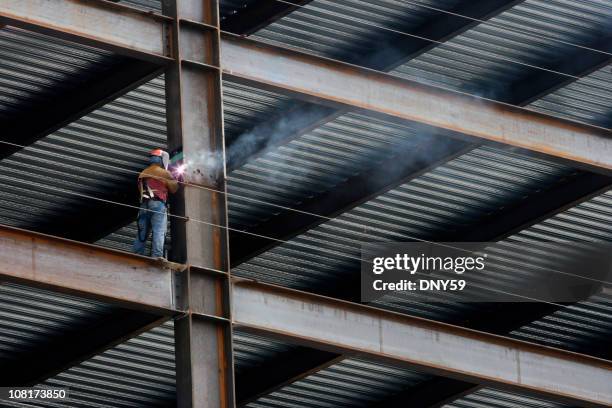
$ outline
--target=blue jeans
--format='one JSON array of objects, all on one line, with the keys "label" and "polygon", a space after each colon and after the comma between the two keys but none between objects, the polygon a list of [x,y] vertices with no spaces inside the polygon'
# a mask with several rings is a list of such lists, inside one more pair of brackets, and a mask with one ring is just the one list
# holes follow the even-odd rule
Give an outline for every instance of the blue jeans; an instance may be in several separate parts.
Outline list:
[{"label": "blue jeans", "polygon": [[164,257],[164,244],[167,227],[167,211],[166,206],[162,201],[146,200],[141,204],[138,216],[138,235],[135,240],[133,246],[133,251],[138,254],[145,255],[146,243],[149,233],[152,232],[152,246],[151,257]]}]

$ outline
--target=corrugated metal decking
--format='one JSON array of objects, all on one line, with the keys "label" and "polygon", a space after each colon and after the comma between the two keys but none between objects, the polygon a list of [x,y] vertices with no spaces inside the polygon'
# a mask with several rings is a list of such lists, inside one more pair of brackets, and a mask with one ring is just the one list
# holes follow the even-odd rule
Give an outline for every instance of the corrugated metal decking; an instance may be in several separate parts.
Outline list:
[{"label": "corrugated metal decking", "polygon": [[[461,228],[580,172],[570,167],[490,147],[480,147],[367,202],[237,267],[235,274],[306,290],[355,271],[355,262],[341,255],[359,256],[359,242],[365,239],[434,239],[440,232]],[[0,162],[0,222],[38,230],[48,221],[87,212],[92,200],[75,194],[105,197],[117,188],[134,185],[134,173],[142,168],[148,148],[167,145],[163,75]],[[572,50],[571,46],[542,39],[544,35],[572,43],[589,44],[609,32],[612,8],[596,0],[528,0],[491,19],[498,27],[479,25],[395,69],[392,74],[429,84],[494,98],[507,91],[505,87],[535,71],[531,68],[507,60],[548,67]],[[251,199],[293,207],[310,197],[329,191],[350,177],[384,164],[395,146],[428,138],[417,127],[375,120],[349,112],[245,164],[229,174],[228,187],[231,194],[229,203],[230,225],[242,230],[272,219],[281,209]],[[171,405],[175,398],[174,334],[169,322],[86,361],[48,380],[46,385],[69,386],[73,392],[69,403],[25,404],[1,402],[0,406],[141,407]],[[408,32],[441,14],[406,1],[316,0],[256,33],[252,38],[354,62],[395,34],[381,26]],[[124,60],[115,55],[5,26],[0,31],[0,120],[30,107],[103,72]],[[295,382],[249,404],[250,408],[292,407],[366,407],[432,378],[421,373],[351,357]],[[12,359],[16,352],[36,348],[45,340],[115,311],[110,305],[4,283],[0,284],[0,358]],[[510,336],[583,353],[612,335],[612,297],[602,295],[565,308],[512,332]],[[610,127],[610,64],[530,104],[529,109],[590,124]],[[612,193],[607,192],[513,236],[509,240],[612,240]],[[243,140],[254,127],[286,112],[297,102],[289,97],[225,80],[223,100],[227,141]],[[378,307],[455,323],[478,310],[476,305],[456,302],[431,304],[420,298],[398,296],[380,301]],[[237,373],[245,372],[298,346],[240,332],[234,338]],[[449,404],[448,408],[504,407],[565,408],[561,405],[486,388]],[[102,245],[129,251],[136,228],[133,223],[97,241]],[[221,19],[242,10],[251,1],[221,1]],[[124,4],[160,12],[160,0],[122,0]],[[449,10],[461,4],[460,0],[428,0],[420,3]],[[511,26],[527,33],[508,31]]]}]

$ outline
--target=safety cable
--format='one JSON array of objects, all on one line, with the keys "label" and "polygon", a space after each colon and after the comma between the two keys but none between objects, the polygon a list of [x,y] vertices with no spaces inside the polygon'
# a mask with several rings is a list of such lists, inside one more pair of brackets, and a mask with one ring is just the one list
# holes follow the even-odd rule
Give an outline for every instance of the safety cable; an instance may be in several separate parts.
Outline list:
[{"label": "safety cable", "polygon": [[[334,219],[334,218],[282,205],[268,202],[263,200],[221,190],[197,184],[176,180],[174,180],[178,183],[185,186],[201,189],[225,195],[263,204],[271,207],[303,214],[327,220],[329,221]],[[22,145],[10,142],[0,140],[0,144],[4,144],[25,149],[34,150],[39,150],[44,153],[44,150],[31,146]],[[96,163],[96,166],[107,169],[116,171],[118,167],[101,163]],[[139,175],[140,171],[121,168],[121,172]],[[151,176],[151,178],[155,178],[163,180],[163,178],[159,177]],[[363,227],[363,225],[355,224],[356,226]]]},{"label": "safety cable", "polygon": [[[468,91],[447,87],[442,84],[426,83],[428,87],[439,89],[457,94],[463,95],[480,100],[492,102],[519,110],[540,114],[542,113],[527,106],[517,105],[511,103],[472,93]],[[400,79],[404,79],[412,82],[416,82],[416,80],[395,75],[391,72],[387,71],[380,71],[335,59],[332,57],[323,57],[324,59],[342,64],[354,65],[360,68],[377,72]],[[534,65],[516,62],[518,64],[524,65],[549,72],[572,78],[578,80],[585,78],[584,76],[579,76],[568,74]],[[573,118],[569,121],[576,123],[603,130],[608,132],[612,129]],[[406,33],[402,33],[404,34],[440,44],[445,44],[447,43],[429,39]],[[317,56],[313,54],[308,54],[307,50],[303,50],[295,47],[291,47],[292,50],[310,55]],[[234,33],[222,30],[219,32],[235,36]],[[395,31],[392,28],[387,30]],[[276,1],[283,1],[281,0],[273,0]]]},{"label": "safety cable", "polygon": [[[378,227],[374,227],[347,220],[339,220],[335,218],[296,209],[289,207],[267,202],[263,200],[253,198],[208,187],[202,185],[174,180],[179,184],[186,186],[200,189],[233,197],[237,197],[242,199],[249,200],[273,207],[304,214],[317,218],[323,219],[327,221],[336,221],[343,224],[353,226],[360,229],[364,229],[366,232],[370,229],[381,229]],[[403,234],[404,238],[430,244],[449,248],[471,253],[471,251],[432,241],[427,240],[414,236]],[[247,234],[284,243],[290,242],[275,238],[246,231],[245,230],[233,229],[233,230]],[[0,140],[0,143],[4,143],[9,145],[23,148],[27,148],[31,150],[38,149],[31,146],[26,146]],[[96,165],[111,170],[116,170],[117,168],[113,166],[100,163],[96,163]],[[141,172],[127,169],[121,169],[121,171],[137,175]],[[165,180],[161,177],[149,176],[154,179]],[[352,259],[360,259],[362,258],[350,257]],[[559,271],[559,273],[568,274],[565,272]],[[45,151],[40,149],[43,153]],[[588,279],[586,277],[581,278]]]},{"label": "safety cable", "polygon": [[[372,264],[372,262],[333,250],[271,237],[246,231],[193,218],[176,215],[165,212],[167,216],[186,221],[191,221],[218,228],[245,234],[293,246],[321,252],[346,259],[350,259]],[[70,195],[135,209],[142,211],[163,214],[164,212],[142,208],[138,206],[122,203],[85,194],[59,189],[60,192]],[[569,306],[540,299],[526,296],[491,288],[476,285],[471,282],[470,287],[496,292],[528,300],[555,305],[561,308],[569,307]],[[559,273],[576,277],[604,284],[612,284],[612,282],[604,281],[564,272],[531,265],[537,269],[542,269],[549,272]],[[424,242],[472,253],[465,249],[421,239],[420,242]],[[56,192],[58,189],[49,186],[39,185],[38,187]]]},{"label": "safety cable", "polygon": [[[573,305],[562,304],[541,299],[528,296],[521,295],[514,293],[477,285],[472,282],[470,282],[469,288],[476,288],[481,290],[494,292],[519,298],[534,302],[548,304],[556,306],[560,308],[568,308]],[[468,302],[454,299],[450,300],[440,300],[437,296],[436,301],[438,302],[451,304],[452,302],[475,303],[477,302]],[[390,294],[385,294],[380,297],[380,299],[384,299],[385,297],[394,296]],[[515,303],[513,302],[503,301],[498,303]],[[409,293],[414,293],[412,292],[406,292]]]},{"label": "safety cable", "polygon": [[[444,45],[461,53],[466,52],[465,48],[445,41],[436,40],[429,38],[387,27],[376,24],[359,19],[358,23],[394,33],[415,38],[440,45]],[[536,69],[560,75],[566,77],[576,79],[581,79],[582,77],[531,64],[498,55],[485,53],[477,50],[474,50],[470,52],[481,55],[484,58],[490,58],[499,60]],[[298,5],[286,0],[272,0],[274,1],[309,10],[315,9],[311,4],[303,5]],[[346,22],[351,24],[355,24],[356,20]],[[612,55],[612,54],[602,51],[598,51],[607,55]],[[236,35],[233,33],[221,30],[221,32]]]},{"label": "safety cable", "polygon": [[[248,235],[281,243],[295,246],[310,250],[318,251],[341,258],[356,260],[362,262],[371,263],[359,257],[344,254],[339,251],[296,242],[292,240],[285,240],[231,227],[212,223],[202,220],[171,214],[166,214],[170,217],[172,217],[186,221],[191,221]],[[37,186],[54,192],[59,191],[66,194],[130,208],[142,210],[155,213],[163,213],[155,210],[144,209],[139,206],[114,201],[93,196],[86,194],[56,188],[40,184]],[[535,265],[529,265],[535,269],[561,274],[599,283],[612,284],[612,282],[605,281],[570,273],[571,272],[560,271]],[[410,239],[416,241],[469,253],[472,253],[472,251],[443,243],[436,242],[412,236],[404,235],[404,239]],[[318,216],[325,219],[355,226],[366,230],[371,227],[351,221],[343,220],[338,220],[334,218]],[[230,194],[222,191],[190,183],[180,182],[184,185],[196,188],[200,188],[223,194]],[[0,141],[2,143],[18,147],[26,148],[28,146],[24,146],[9,142]],[[140,172],[125,169],[126,172],[141,174]],[[107,165],[100,165],[106,167],[117,169]],[[378,226],[373,228],[380,229]],[[310,214],[316,216],[316,214]]]},{"label": "safety cable", "polygon": [[[343,253],[326,248],[318,247],[275,238],[238,229],[209,222],[193,218],[166,213],[167,216],[176,218],[185,221],[191,221],[218,228],[245,234],[274,241],[307,249],[326,253],[326,254],[367,263],[372,264],[372,262],[361,258],[343,254]],[[522,295],[497,289],[486,287],[470,282],[470,287],[499,293],[532,301],[554,305],[560,308],[565,308],[570,306],[541,299]],[[69,194],[118,205],[148,212],[164,214],[164,212],[142,208],[138,206],[122,203],[74,192],[62,191]],[[543,269],[546,271],[565,274],[592,281],[605,284],[612,284],[612,282],[608,282],[594,279],[582,276],[531,265],[537,269]],[[451,248],[471,253],[472,252],[468,250],[430,241],[420,240],[421,242],[425,242],[440,246]],[[47,188],[47,185],[42,187]]]},{"label": "safety cable", "polygon": [[[338,252],[328,249],[321,250],[322,248],[275,238],[242,230],[205,221],[193,218],[166,213],[167,216],[176,218],[185,221],[191,221],[218,228],[245,234],[296,246],[327,253],[347,259],[351,259],[372,264],[372,262]],[[164,214],[164,212],[142,208],[139,206],[132,205],[96,197],[85,194],[62,190],[59,191],[67,194],[126,207],[154,213]],[[545,303],[557,306],[561,308],[565,308],[570,306],[518,294],[485,287],[470,282],[470,286],[487,291],[491,291],[541,303]],[[446,245],[439,243],[421,240],[424,242],[429,242],[436,245],[457,249],[462,251],[471,252],[467,250]],[[611,282],[601,281],[577,275],[572,276],[606,284],[612,284]],[[42,187],[50,190],[57,191],[57,189],[48,186],[40,185]],[[560,271],[550,270],[539,267],[548,271],[560,273],[565,273]]]},{"label": "safety cable", "polygon": [[[530,36],[537,35],[538,39],[542,39],[594,52],[605,55],[612,56],[612,53],[602,50],[555,38],[544,35],[540,33],[536,33],[525,31],[509,26],[491,22],[491,20],[485,20],[446,10],[410,0],[400,0],[401,2],[414,5],[423,8],[439,12],[461,18],[481,23],[482,25],[486,25],[523,35]],[[498,17],[501,13],[497,15]],[[511,10],[512,8],[507,9]]]}]

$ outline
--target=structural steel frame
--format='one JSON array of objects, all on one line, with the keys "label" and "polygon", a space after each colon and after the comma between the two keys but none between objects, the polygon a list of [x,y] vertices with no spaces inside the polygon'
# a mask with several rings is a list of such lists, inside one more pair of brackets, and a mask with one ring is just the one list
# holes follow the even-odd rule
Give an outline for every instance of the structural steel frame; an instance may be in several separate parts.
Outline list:
[{"label": "structural steel frame", "polygon": [[[173,19],[169,47],[174,59],[166,71],[166,106],[171,107],[167,112],[168,142],[170,149],[182,148],[184,162],[189,164],[189,170],[185,175],[185,183],[174,202],[174,212],[181,218],[174,218],[172,229],[172,259],[190,265],[179,278],[180,283],[179,302],[185,313],[175,321],[175,348],[177,380],[177,404],[178,408],[203,407],[217,407],[222,408],[235,406],[231,314],[229,299],[229,247],[227,229],[227,195],[199,188],[200,186],[225,191],[225,163],[221,72],[219,67],[220,27],[218,0],[176,0],[164,2],[164,13]],[[212,277],[208,275],[207,270],[216,271]]]},{"label": "structural steel frame", "polygon": [[5,226],[0,226],[0,275],[2,279],[22,284],[37,286],[97,299],[164,315],[175,315],[174,287],[172,266],[163,264],[146,257],[128,254],[118,251]]},{"label": "structural steel frame", "polygon": [[86,45],[92,46],[129,56],[158,63],[172,62],[168,45],[167,31],[172,23],[171,18],[128,7],[105,0],[63,0],[59,1],[47,0],[3,0],[0,10],[0,22]]},{"label": "structural steel frame", "polygon": [[342,354],[362,355],[375,360],[407,364],[434,374],[482,384],[545,396],[558,400],[583,406],[604,406],[612,404],[610,388],[612,381],[612,362],[604,360],[432,321],[284,288],[235,278],[232,283],[233,323],[242,329]]},{"label": "structural steel frame", "polygon": [[[364,355],[374,359],[411,365],[436,374],[595,407],[611,405],[612,362],[598,359],[292,290],[232,278],[230,274],[227,227],[227,204],[224,194],[212,194],[192,185],[184,189],[175,205],[180,217],[173,224],[174,257],[180,264],[159,263],[146,258],[6,227],[0,227],[0,278],[68,292],[166,316],[176,316],[177,386],[179,407],[235,407],[232,347],[232,326],[334,352]],[[414,83],[379,72],[221,33],[217,0],[177,0],[164,2],[164,17],[103,0],[4,0],[0,8],[0,23],[9,24],[151,62],[165,68],[170,148],[181,146],[186,160],[195,160],[202,150],[224,159],[221,76],[262,86],[327,106],[348,108],[397,120],[408,120],[447,131],[454,136],[482,139],[544,153],[606,173],[612,170],[612,146],[609,130],[566,121],[507,105]],[[200,172],[188,175],[188,182],[225,190],[225,169],[223,164],[216,169],[194,168]],[[202,179],[201,174],[213,174],[210,179]]]},{"label": "structural steel frame", "polygon": [[479,384],[485,384],[590,407],[609,406],[612,402],[609,386],[612,382],[612,362],[600,359],[437,322],[271,285],[230,277],[228,273],[213,269],[175,266],[174,270],[144,257],[2,226],[0,230],[0,278],[32,285],[41,285],[116,304],[177,317],[177,369],[179,406],[234,406],[230,364],[229,337],[232,325],[241,329],[336,353],[365,356],[371,359],[412,366],[430,373]]},{"label": "structural steel frame", "polygon": [[[518,147],[571,161],[594,170],[609,173],[612,169],[612,146],[609,142],[612,132],[598,127],[568,121],[509,105],[416,83],[376,71],[251,40],[224,33],[219,41],[220,53],[219,66],[227,78],[250,83],[321,104],[381,115],[387,118],[412,121],[472,138]],[[0,11],[0,22],[18,26],[158,63],[169,63],[175,58],[171,44],[173,18],[148,13],[103,0],[63,0],[59,2],[48,0],[5,0]],[[182,24],[210,28],[211,24],[185,17]]]},{"label": "structural steel frame", "polygon": [[311,55],[229,35],[223,35],[221,64],[226,77],[319,103],[341,108],[347,108],[367,114],[381,115],[385,118],[413,121],[436,129],[443,129],[449,132],[533,151],[572,161],[596,169],[612,170],[612,132],[605,129],[555,118],[529,110],[460,93],[420,84],[383,73]]}]

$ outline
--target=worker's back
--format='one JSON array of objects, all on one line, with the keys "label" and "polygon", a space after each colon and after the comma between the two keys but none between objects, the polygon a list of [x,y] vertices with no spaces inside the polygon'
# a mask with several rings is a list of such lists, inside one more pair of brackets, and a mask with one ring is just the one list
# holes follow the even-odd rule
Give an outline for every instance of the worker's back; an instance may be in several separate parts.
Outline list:
[{"label": "worker's back", "polygon": [[178,184],[176,180],[174,180],[170,172],[166,170],[162,167],[156,164],[151,164],[140,173],[139,180],[145,180],[149,188],[154,191],[155,195],[160,199],[165,202],[167,201],[168,192],[175,193],[178,189]]},{"label": "worker's back", "polygon": [[151,151],[149,160],[151,164],[139,174],[138,182],[141,198],[140,208],[137,221],[138,233],[133,246],[134,252],[141,255],[145,254],[147,236],[152,232],[151,256],[156,257],[163,257],[165,237],[167,228],[168,206],[168,193],[175,193],[178,189],[178,183],[167,169],[169,158],[168,153],[159,148]]}]

